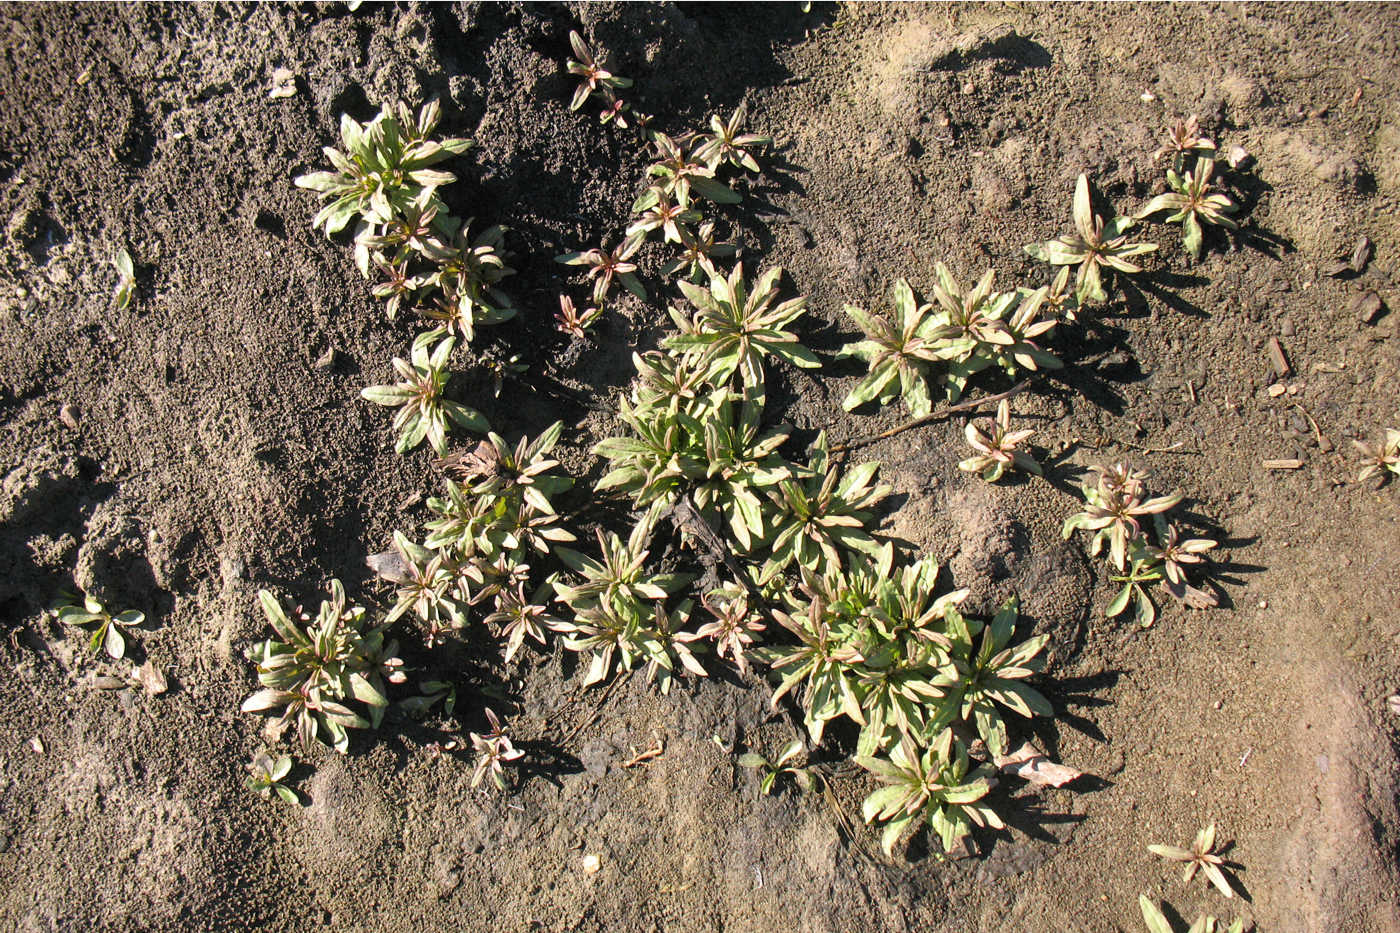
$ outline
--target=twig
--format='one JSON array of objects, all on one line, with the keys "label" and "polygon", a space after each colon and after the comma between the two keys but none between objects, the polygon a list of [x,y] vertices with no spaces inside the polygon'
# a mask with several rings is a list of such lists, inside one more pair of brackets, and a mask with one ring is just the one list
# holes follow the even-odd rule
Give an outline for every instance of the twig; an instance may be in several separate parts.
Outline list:
[{"label": "twig", "polygon": [[652,746],[639,753],[635,753],[629,760],[623,763],[622,768],[631,768],[658,757],[665,752],[664,741],[658,737]]},{"label": "twig", "polygon": [[860,448],[931,422],[944,419],[960,412],[970,411],[1011,398],[1028,388],[1038,377],[1032,376],[1015,385],[1007,391],[983,398],[950,405],[877,434],[855,439],[844,443],[831,446],[830,453],[840,453]]}]

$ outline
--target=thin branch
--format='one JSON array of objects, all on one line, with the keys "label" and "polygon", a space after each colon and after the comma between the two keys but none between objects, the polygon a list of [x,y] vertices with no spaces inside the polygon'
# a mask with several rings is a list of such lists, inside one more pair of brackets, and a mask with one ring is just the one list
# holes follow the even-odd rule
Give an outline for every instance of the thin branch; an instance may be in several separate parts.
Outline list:
[{"label": "thin branch", "polygon": [[877,434],[855,439],[841,444],[831,445],[830,452],[834,454],[857,449],[934,421],[942,420],[960,412],[973,411],[1015,396],[1028,388],[1039,376],[1030,376],[1005,392],[982,398],[950,405]]}]

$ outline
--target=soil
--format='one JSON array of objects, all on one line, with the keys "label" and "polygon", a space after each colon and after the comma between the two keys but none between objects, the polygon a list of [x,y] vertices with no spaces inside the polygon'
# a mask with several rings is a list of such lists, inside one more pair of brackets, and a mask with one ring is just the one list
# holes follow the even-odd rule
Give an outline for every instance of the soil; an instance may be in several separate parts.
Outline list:
[{"label": "soil", "polygon": [[[1359,483],[1350,440],[1400,426],[1400,11],[1389,5],[844,6],[364,4],[270,5],[7,5],[0,13],[5,65],[0,76],[0,629],[0,927],[23,930],[333,929],[338,930],[1139,930],[1138,894],[1275,931],[1400,930],[1395,692],[1400,685],[1400,484]],[[551,257],[621,230],[648,158],[636,135],[568,111],[567,34],[577,27],[608,52],[660,129],[677,133],[748,101],[751,121],[781,144],[732,217],[749,269],[778,263],[811,304],[803,339],[827,356],[822,371],[779,370],[769,415],[793,424],[798,448],[822,428],[840,442],[897,426],[900,409],[845,414],[839,405],[860,370],[829,355],[853,334],[843,304],[877,305],[901,276],[927,295],[939,259],[964,282],[995,266],[1002,287],[1045,279],[1021,245],[1066,232],[1073,179],[1087,171],[1103,204],[1133,211],[1159,188],[1153,153],[1169,120],[1194,113],[1217,141],[1252,152],[1245,229],[1189,264],[1174,226],[1148,228],[1164,246],[1106,314],[1060,329],[1049,345],[1068,365],[1015,399],[1048,470],[1045,479],[989,485],[955,467],[966,451],[955,417],[862,448],[897,490],[881,528],[945,562],[978,611],[1018,592],[1035,627],[1053,634],[1054,665],[1042,684],[1058,715],[1029,730],[1049,754],[1088,775],[1064,790],[1004,782],[994,796],[1011,829],[978,836],[976,857],[933,859],[924,840],[886,860],[858,813],[869,779],[842,765],[850,737],[829,740],[830,792],[765,795],[726,748],[778,749],[791,735],[761,690],[719,672],[659,696],[639,675],[594,689],[557,641],[506,666],[491,639],[469,637],[432,651],[400,632],[414,674],[457,682],[457,713],[417,723],[401,716],[294,771],[303,806],[266,802],[245,790],[243,765],[265,744],[258,719],[237,712],[256,680],[242,650],[264,634],[258,588],[309,602],[336,576],[362,601],[389,598],[362,560],[423,520],[421,497],[439,482],[427,451],[395,456],[386,413],[358,399],[405,350],[413,323],[386,320],[341,243],[309,230],[314,200],[289,180],[319,165],[342,111],[366,120],[383,101],[441,96],[447,132],[476,139],[447,197],[459,214],[509,226],[519,320],[490,331],[477,357],[519,355],[529,368],[497,397],[480,367],[464,366],[452,389],[510,437],[565,419],[564,465],[582,481],[568,508],[581,509],[602,467],[588,448],[614,426],[608,410],[631,376],[630,354],[669,326],[661,304],[629,299],[584,343],[552,330],[558,292],[578,285]],[[1113,590],[1102,563],[1059,536],[1087,467],[1124,458],[1222,533],[1220,610],[1166,606],[1152,629],[1102,616]],[[123,673],[42,611],[70,581],[148,616],[131,653],[167,673],[169,692],[97,689]],[[471,756],[438,745],[484,725],[483,705],[504,713],[527,759],[507,795],[470,788]],[[1184,844],[1207,822],[1218,822],[1241,894],[1228,902],[1147,853],[1148,843]],[[112,253],[127,245],[137,265],[132,304],[114,311]],[[1365,234],[1376,253],[1361,273],[1323,274]],[[295,95],[269,99],[277,68],[295,73]],[[651,246],[642,269],[655,296],[664,252]],[[1384,303],[1369,323],[1352,306],[1368,291]],[[1271,369],[1269,339],[1284,346],[1291,372]],[[1302,460],[1295,470],[1265,470],[1269,458]],[[663,754],[626,767],[659,739]],[[974,395],[1010,385],[985,377]]]}]

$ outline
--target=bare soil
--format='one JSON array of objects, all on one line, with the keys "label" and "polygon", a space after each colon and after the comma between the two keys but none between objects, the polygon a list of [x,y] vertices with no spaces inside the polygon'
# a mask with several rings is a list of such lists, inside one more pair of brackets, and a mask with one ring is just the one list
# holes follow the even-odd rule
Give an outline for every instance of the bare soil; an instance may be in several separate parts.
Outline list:
[{"label": "bare soil", "polygon": [[[1400,9],[1383,4],[1021,6],[547,5],[7,5],[0,9],[0,629],[0,927],[23,930],[333,929],[338,930],[1139,930],[1138,893],[1275,931],[1400,930],[1395,693],[1400,686],[1400,484],[1358,484],[1350,439],[1400,425]],[[977,837],[978,856],[945,863],[918,841],[891,863],[858,819],[867,783],[835,736],[831,793],[758,795],[757,779],[719,745],[777,749],[789,735],[762,693],[721,674],[659,696],[638,677],[593,690],[558,643],[505,666],[493,641],[477,636],[430,651],[401,634],[416,671],[459,683],[456,718],[399,718],[294,772],[305,806],[266,803],[243,788],[243,765],[264,743],[258,720],[237,712],[256,680],[242,650],[263,634],[259,587],[311,602],[331,576],[368,602],[389,596],[362,563],[398,529],[415,530],[437,477],[427,452],[395,456],[385,413],[357,397],[407,345],[412,324],[386,321],[342,244],[308,229],[315,205],[289,179],[319,164],[342,110],[364,120],[385,100],[441,95],[447,131],[477,139],[448,198],[460,214],[510,226],[519,320],[491,331],[479,356],[519,354],[530,369],[495,398],[480,368],[465,367],[453,389],[511,437],[565,419],[565,466],[584,479],[568,507],[582,508],[633,348],[652,345],[668,324],[661,305],[630,300],[585,343],[555,333],[550,317],[569,276],[551,257],[621,230],[647,161],[637,137],[568,111],[567,31],[579,26],[609,52],[661,129],[677,133],[748,100],[752,122],[782,144],[733,220],[750,266],[780,264],[812,303],[804,339],[826,353],[851,338],[843,303],[878,304],[900,276],[927,293],[937,259],[966,281],[993,265],[1003,286],[1045,279],[1021,245],[1066,231],[1073,178],[1087,171],[1107,205],[1136,210],[1160,184],[1152,153],[1171,118],[1195,113],[1218,140],[1256,155],[1245,230],[1188,264],[1174,228],[1151,227],[1164,248],[1107,314],[1060,330],[1050,345],[1069,365],[1016,400],[1034,422],[1047,479],[988,486],[955,468],[965,453],[957,418],[896,435],[864,449],[898,490],[882,528],[945,561],[978,610],[1019,592],[1037,629],[1053,632],[1054,666],[1042,685],[1058,714],[1032,731],[1048,752],[1090,776],[1060,791],[1006,782],[995,793],[1011,831]],[[1086,467],[1123,458],[1145,468],[1227,538],[1219,555],[1224,608],[1203,613],[1169,605],[1149,631],[1102,616],[1113,589],[1103,566],[1058,534]],[[42,612],[72,580],[150,618],[131,653],[169,673],[169,693],[96,689],[96,677],[122,673]],[[831,360],[818,372],[780,371],[771,416],[840,441],[896,426],[901,411],[843,413],[858,368]],[[433,744],[484,725],[485,704],[506,713],[528,760],[508,795],[470,789],[471,760]],[[1227,841],[1242,895],[1229,903],[1146,853],[1149,842],[1183,843],[1213,819]],[[127,311],[113,311],[111,254],[125,244],[136,259],[137,291]],[[1366,271],[1334,279],[1322,271],[1365,234],[1376,246]],[[296,95],[269,100],[274,69],[296,73]],[[643,257],[652,293],[665,294],[659,248]],[[1368,290],[1386,307],[1368,324],[1351,307]],[[1277,337],[1292,372],[1272,371],[1266,341]],[[633,768],[623,764],[659,739],[664,754]],[[1301,469],[1266,471],[1264,458],[1299,458]]]}]

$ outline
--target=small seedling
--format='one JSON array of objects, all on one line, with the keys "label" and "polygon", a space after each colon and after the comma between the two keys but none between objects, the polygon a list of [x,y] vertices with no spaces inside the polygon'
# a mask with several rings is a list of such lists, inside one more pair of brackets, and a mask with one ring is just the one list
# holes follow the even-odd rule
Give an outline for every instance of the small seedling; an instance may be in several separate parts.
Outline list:
[{"label": "small seedling", "polygon": [[646,291],[636,276],[637,265],[630,261],[643,240],[634,237],[626,239],[609,252],[602,249],[593,249],[583,252],[566,253],[556,257],[557,262],[567,265],[588,266],[587,278],[594,281],[592,296],[594,303],[600,307],[606,302],[615,281],[641,300],[646,300]]},{"label": "small seedling", "polygon": [[1088,302],[1106,303],[1107,295],[1103,282],[1103,269],[1132,275],[1141,272],[1141,267],[1127,260],[1131,257],[1157,251],[1158,244],[1128,241],[1127,233],[1135,224],[1133,217],[1116,216],[1106,222],[1092,211],[1087,175],[1081,174],[1077,180],[1073,199],[1072,212],[1076,233],[1045,242],[1025,245],[1025,251],[1034,258],[1059,266],[1077,266],[1076,297],[1081,304]]},{"label": "small seedling", "polygon": [[959,470],[978,473],[988,482],[997,482],[1007,470],[1018,468],[1035,475],[1042,475],[1042,468],[1029,453],[1018,448],[1036,432],[1027,429],[1010,431],[1010,413],[1008,399],[999,403],[996,418],[969,422],[965,430],[967,442],[979,453],[975,456],[959,462]]},{"label": "small seedling", "polygon": [[96,625],[88,642],[92,652],[104,651],[112,660],[125,657],[126,641],[121,629],[137,627],[145,622],[144,614],[135,610],[127,610],[114,614],[110,613],[99,600],[89,595],[84,597],[82,605],[71,604],[61,605],[54,610],[57,620],[65,624],[84,627]]},{"label": "small seedling", "polygon": [[801,739],[793,739],[780,752],[775,761],[770,761],[760,754],[751,752],[739,756],[738,764],[745,768],[761,769],[760,792],[766,796],[772,792],[779,778],[786,774],[791,776],[796,784],[804,791],[811,791],[816,779],[815,775],[809,768],[786,765],[786,763],[802,753],[804,747]]},{"label": "small seedling", "polygon": [[266,752],[260,752],[247,767],[250,773],[245,786],[264,797],[271,797],[274,793],[286,803],[295,805],[300,803],[297,792],[283,782],[292,769],[292,759],[285,755],[274,758]]},{"label": "small seedling", "polygon": [[504,791],[506,787],[503,765],[512,763],[523,757],[524,751],[514,747],[495,713],[489,708],[483,708],[491,728],[483,735],[474,732],[469,735],[474,750],[478,756],[471,780],[471,787],[476,788],[488,773],[499,790]]},{"label": "small seedling", "polygon": [[672,276],[684,271],[683,278],[693,282],[710,280],[718,275],[712,260],[734,257],[739,249],[734,243],[716,241],[713,222],[707,221],[694,231],[679,227],[681,255],[663,268],[663,275]]},{"label": "small seedling", "polygon": [[1121,572],[1125,570],[1129,544],[1142,535],[1141,518],[1166,512],[1180,503],[1183,497],[1179,494],[1146,499],[1145,473],[1131,469],[1124,463],[1107,468],[1099,467],[1092,468],[1100,474],[1097,484],[1083,487],[1088,509],[1069,518],[1064,527],[1064,536],[1068,537],[1077,527],[1096,531],[1091,548],[1091,555],[1098,556],[1105,540],[1110,544],[1109,555],[1113,566]]},{"label": "small seedling", "polygon": [[133,261],[127,249],[123,247],[116,252],[112,262],[118,273],[119,277],[114,298],[116,311],[123,311],[129,306],[135,284]]},{"label": "small seedling", "polygon": [[694,158],[705,164],[712,170],[717,170],[726,163],[756,174],[762,170],[752,154],[753,150],[770,146],[773,141],[770,136],[742,133],[741,128],[747,114],[746,105],[741,103],[735,110],[728,121],[723,121],[717,114],[711,117],[711,132],[694,151]]},{"label": "small seedling", "polygon": [[1385,471],[1400,476],[1400,430],[1386,428],[1384,440],[1374,445],[1358,440],[1353,440],[1353,445],[1364,457],[1366,461],[1358,475],[1358,482],[1363,482],[1378,475],[1385,479]]},{"label": "small seedling", "polygon": [[1234,893],[1222,869],[1224,860],[1214,852],[1215,844],[1216,826],[1213,822],[1197,833],[1190,849],[1167,845],[1148,845],[1149,852],[1172,861],[1187,863],[1183,875],[1183,884],[1188,884],[1199,869],[1225,898],[1234,898]]},{"label": "small seedling", "polygon": [[1182,173],[1186,157],[1193,154],[1210,159],[1215,158],[1216,146],[1214,141],[1202,135],[1197,116],[1193,116],[1175,121],[1167,130],[1164,145],[1153,154],[1154,161],[1168,156],[1171,161],[1171,169],[1178,173]]},{"label": "small seedling", "polygon": [[710,592],[702,601],[704,608],[714,617],[712,621],[701,626],[695,631],[699,637],[709,639],[714,645],[716,657],[721,658],[728,656],[743,676],[749,671],[745,651],[754,644],[765,628],[760,612],[750,604],[750,594],[746,588],[736,583],[729,583]]},{"label": "small seedling", "polygon": [[439,329],[422,333],[414,340],[410,360],[394,359],[392,364],[403,380],[399,384],[367,387],[361,391],[362,397],[378,405],[400,408],[392,423],[398,435],[395,451],[403,454],[416,447],[426,438],[439,457],[447,453],[447,432],[449,420],[467,430],[483,433],[487,430],[487,421],[475,410],[442,397],[448,378],[447,363],[456,340]]},{"label": "small seedling", "polygon": [[577,311],[573,301],[569,296],[560,295],[560,311],[555,315],[556,329],[562,333],[581,339],[586,338],[587,329],[601,317],[601,308],[594,306],[588,307],[582,312]]},{"label": "small seedling", "polygon": [[1168,223],[1182,223],[1184,232],[1183,245],[1193,259],[1199,259],[1203,242],[1202,223],[1234,230],[1239,228],[1238,223],[1227,215],[1237,212],[1239,208],[1227,195],[1212,187],[1211,180],[1215,165],[1214,158],[1201,157],[1196,159],[1193,169],[1182,174],[1170,168],[1167,175],[1172,192],[1156,196],[1137,214],[1139,220],[1164,211],[1172,212],[1164,221]]},{"label": "small seedling", "polygon": [[[615,115],[621,112],[615,90],[629,88],[632,84],[631,79],[616,75],[604,67],[604,63],[597,58],[578,31],[570,31],[569,40],[576,59],[570,59],[567,64],[568,72],[580,78],[580,83],[574,92],[570,106],[571,111],[578,111],[590,97],[596,94],[603,98],[605,106],[602,122],[608,122],[609,110]],[[618,120],[619,126],[626,128],[626,122]]]},{"label": "small seedling", "polygon": [[[1144,895],[1140,895],[1139,904],[1149,933],[1173,933],[1171,925],[1161,910]],[[1215,917],[1202,915],[1191,925],[1187,933],[1243,933],[1243,919],[1237,919],[1227,927],[1221,926]]]}]

